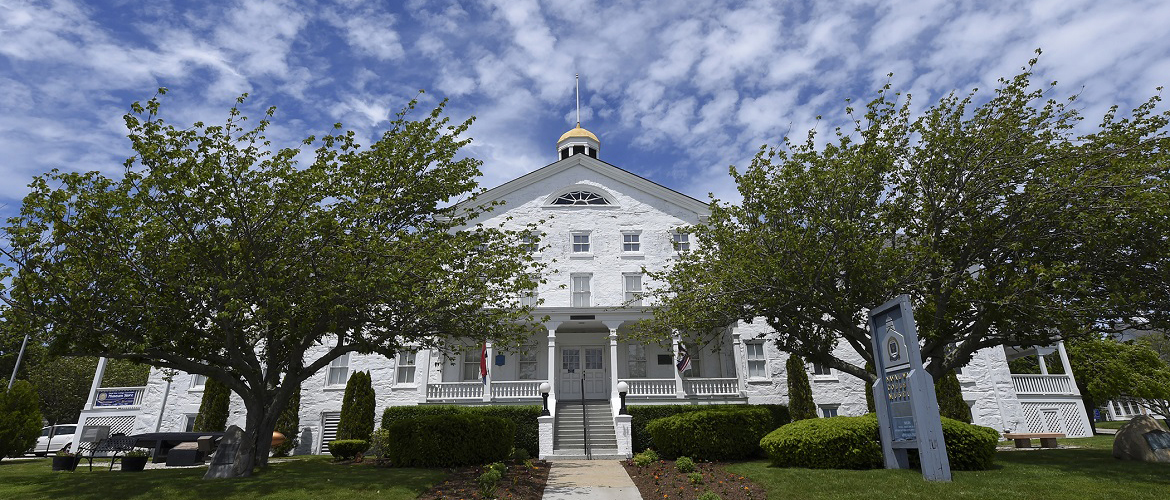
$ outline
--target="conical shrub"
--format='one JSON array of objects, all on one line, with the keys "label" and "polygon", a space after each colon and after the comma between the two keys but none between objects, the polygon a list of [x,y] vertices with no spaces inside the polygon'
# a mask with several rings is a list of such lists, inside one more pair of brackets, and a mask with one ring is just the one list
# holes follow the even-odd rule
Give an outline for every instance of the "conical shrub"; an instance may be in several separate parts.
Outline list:
[{"label": "conical shrub", "polygon": [[816,408],[813,398],[810,384],[804,363],[800,357],[795,355],[790,355],[786,363],[789,401],[789,409],[793,421],[812,418],[817,418]]}]

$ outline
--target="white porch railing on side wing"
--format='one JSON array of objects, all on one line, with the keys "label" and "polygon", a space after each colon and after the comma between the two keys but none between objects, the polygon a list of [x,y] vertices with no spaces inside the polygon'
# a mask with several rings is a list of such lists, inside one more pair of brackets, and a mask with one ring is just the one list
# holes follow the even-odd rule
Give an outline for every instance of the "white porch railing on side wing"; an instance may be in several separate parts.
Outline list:
[{"label": "white porch railing on side wing", "polygon": [[541,398],[540,385],[545,380],[524,380],[520,381],[491,381],[491,396],[494,398]]},{"label": "white porch railing on side wing", "polygon": [[629,386],[629,391],[628,396],[673,396],[676,394],[675,379],[649,379],[637,378],[635,379],[620,379],[619,381],[626,382]]},{"label": "white porch railing on side wing", "polygon": [[689,378],[683,380],[684,389],[686,393],[691,394],[705,396],[737,396],[740,394],[739,387],[739,380],[736,378]]},{"label": "white porch railing on side wing", "polygon": [[1069,378],[1065,375],[1012,374],[1011,375],[1017,394],[1050,394],[1069,395],[1074,394]]},{"label": "white porch railing on side wing", "polygon": [[94,396],[95,397],[93,407],[96,409],[137,407],[141,405],[142,400],[145,390],[144,386],[136,387],[119,387],[99,388]]},{"label": "white porch railing on side wing", "polygon": [[474,382],[448,382],[432,383],[427,385],[427,400],[433,400],[479,399],[482,400],[483,396],[484,386],[482,382],[476,381]]}]

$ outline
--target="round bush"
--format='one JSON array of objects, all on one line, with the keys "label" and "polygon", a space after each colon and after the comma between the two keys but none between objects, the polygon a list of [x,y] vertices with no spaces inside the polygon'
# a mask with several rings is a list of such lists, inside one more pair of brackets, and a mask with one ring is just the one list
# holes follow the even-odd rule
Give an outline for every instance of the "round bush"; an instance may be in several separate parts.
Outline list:
[{"label": "round bush", "polygon": [[943,417],[942,422],[944,437],[951,469],[956,470],[986,470],[991,468],[995,454],[997,444],[1000,436],[999,432],[991,428],[970,424],[964,422]]},{"label": "round bush", "polygon": [[869,414],[861,417],[837,417],[801,420],[783,426],[763,437],[759,444],[768,455],[774,465],[782,467],[801,467],[821,469],[870,469],[882,466],[882,452],[878,439],[878,426],[876,416]]},{"label": "round bush", "polygon": [[369,447],[369,442],[365,440],[353,439],[346,439],[342,440],[334,440],[329,443],[329,453],[339,460],[354,458],[360,453],[364,453]]},{"label": "round bush", "polygon": [[514,422],[503,418],[469,414],[447,414],[399,420],[386,427],[390,435],[390,445],[387,455],[395,467],[451,467],[489,463],[507,459],[512,448],[516,426]]},{"label": "round bush", "polygon": [[758,454],[760,439],[771,430],[772,416],[768,409],[745,407],[734,411],[722,410],[706,410],[683,413],[651,421],[646,428],[652,438],[655,448],[668,457],[687,456],[702,460],[727,460],[747,458]]}]

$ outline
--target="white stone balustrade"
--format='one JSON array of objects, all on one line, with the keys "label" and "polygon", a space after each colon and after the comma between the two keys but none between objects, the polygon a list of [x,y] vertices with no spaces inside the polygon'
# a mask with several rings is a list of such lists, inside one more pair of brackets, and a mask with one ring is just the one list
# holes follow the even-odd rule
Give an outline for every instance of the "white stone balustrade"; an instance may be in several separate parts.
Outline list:
[{"label": "white stone balustrade", "polygon": [[493,398],[541,398],[539,387],[545,380],[524,380],[522,381],[491,381],[491,394]]},{"label": "white stone balustrade", "polygon": [[738,378],[689,378],[683,380],[685,392],[689,394],[704,396],[737,396],[740,394],[739,385]]},{"label": "white stone balustrade", "polygon": [[675,395],[675,379],[639,379],[620,379],[629,385],[629,391],[628,396],[671,396]]}]

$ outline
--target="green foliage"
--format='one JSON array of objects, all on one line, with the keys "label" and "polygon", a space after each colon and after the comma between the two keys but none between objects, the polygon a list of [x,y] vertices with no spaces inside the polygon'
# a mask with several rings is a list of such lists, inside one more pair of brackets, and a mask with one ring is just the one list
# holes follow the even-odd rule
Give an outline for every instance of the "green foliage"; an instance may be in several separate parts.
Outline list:
[{"label": "green foliage", "polygon": [[[833,367],[872,382],[876,379],[856,361],[874,359],[864,311],[902,292],[912,298],[924,363],[935,378],[967,363],[978,349],[994,345],[1032,347],[1079,334],[1104,320],[1164,323],[1170,316],[1170,284],[1164,271],[1170,264],[1170,174],[1165,162],[1168,118],[1157,95],[1124,116],[1111,107],[1096,127],[1083,123],[1073,98],[1058,100],[1053,86],[1032,81],[1033,59],[1020,75],[1002,79],[989,95],[950,93],[928,107],[912,106],[909,96],[884,86],[866,106],[845,105],[849,124],[821,138],[815,130],[760,149],[749,168],[731,168],[742,203],[714,203],[708,222],[688,229],[704,244],[682,255],[671,268],[649,274],[657,281],[655,318],[643,337],[653,337],[669,331],[710,332],[734,322],[763,318],[775,335],[778,350],[818,360],[833,356]],[[860,356],[834,356],[840,343],[853,347]]]},{"label": "green foliage", "polygon": [[36,394],[30,384],[23,380],[16,380],[10,389],[6,388],[9,381],[0,379],[0,411],[0,460],[4,457],[17,457],[22,455],[33,448],[40,433],[42,418],[38,407]]},{"label": "green foliage", "polygon": [[789,401],[788,407],[793,420],[809,419],[818,417],[808,376],[803,361],[797,355],[790,355],[786,363],[787,382]]},{"label": "green foliage", "polygon": [[941,416],[967,423],[972,423],[972,416],[969,407],[963,397],[960,383],[954,371],[950,371],[942,376],[935,385],[935,390]]},{"label": "green foliage", "polygon": [[381,424],[382,428],[389,428],[394,422],[426,416],[441,415],[468,414],[497,417],[507,419],[515,424],[515,439],[513,447],[526,449],[530,456],[539,456],[539,428],[537,419],[542,411],[542,407],[538,405],[499,405],[477,406],[435,405],[423,406],[391,406],[386,408],[383,413]]},{"label": "green foliage", "polygon": [[682,413],[707,410],[728,411],[736,411],[747,408],[766,408],[773,418],[769,425],[770,429],[774,429],[790,422],[791,419],[787,405],[764,404],[760,405],[634,405],[628,406],[628,411],[631,416],[631,438],[634,452],[646,450],[652,446],[652,438],[646,427],[653,420],[667,417]]},{"label": "green foliage", "polygon": [[644,467],[652,464],[658,461],[659,457],[649,449],[643,452],[635,454],[633,458],[634,464],[639,467]]},{"label": "green foliage", "polygon": [[369,447],[369,443],[367,440],[355,439],[341,439],[329,442],[329,452],[335,459],[342,460],[355,458],[359,454],[363,454]]},{"label": "green foliage", "polygon": [[495,493],[497,488],[498,482],[502,479],[503,473],[500,468],[488,466],[486,471],[476,478],[476,483],[478,484],[480,497],[486,499],[491,499],[495,498]]},{"label": "green foliage", "polygon": [[1170,366],[1147,344],[1136,342],[1123,342],[1100,338],[1078,340],[1067,344],[1068,353],[1075,377],[1091,419],[1093,406],[1123,396],[1139,398],[1145,406],[1166,418],[1170,419],[1170,376]]},{"label": "green foliage", "polygon": [[655,448],[668,458],[685,455],[708,461],[742,459],[757,455],[760,451],[758,444],[761,438],[773,429],[772,415],[767,409],[755,407],[737,407],[732,412],[725,409],[687,412],[651,421],[646,427],[646,431],[651,435]]},{"label": "green foliage", "polygon": [[376,398],[369,372],[356,371],[352,373],[347,383],[344,394],[337,434],[339,439],[354,439],[369,440],[374,427]]},{"label": "green foliage", "polygon": [[[461,152],[471,120],[452,123],[444,114],[445,102],[429,112],[416,110],[412,100],[371,145],[358,144],[359,134],[336,127],[328,136],[306,138],[299,148],[273,148],[265,135],[275,112],[274,107],[257,120],[248,120],[236,105],[222,124],[170,124],[163,121],[159,96],[145,103],[135,103],[124,119],[134,154],[112,178],[98,172],[54,171],[33,179],[18,216],[8,219],[0,250],[6,263],[0,293],[6,296],[4,331],[33,331],[52,354],[108,356],[207,376],[229,387],[245,404],[250,442],[242,444],[239,476],[268,461],[269,436],[299,381],[325,369],[335,358],[355,351],[393,356],[406,347],[448,349],[470,336],[493,339],[499,346],[518,345],[529,333],[532,309],[518,302],[543,267],[519,241],[536,227],[478,227],[470,223],[494,207],[475,198],[480,162]],[[310,356],[310,346],[330,346]]]},{"label": "green foliage", "polygon": [[511,420],[469,413],[424,416],[394,421],[387,428],[390,435],[389,459],[395,467],[453,467],[488,463],[506,459],[514,441],[516,426]]},{"label": "green foliage", "polygon": [[841,416],[829,418],[799,420],[775,430],[761,440],[760,445],[768,455],[774,465],[780,467],[827,468],[836,469],[872,469],[882,465],[882,453],[878,438],[878,424],[875,414],[858,417]]},{"label": "green foliage", "polygon": [[379,428],[371,434],[369,450],[367,450],[367,454],[380,459],[385,457],[387,455],[390,444],[390,438],[389,431],[384,428]]},{"label": "green foliage", "polygon": [[[865,392],[867,408],[867,413],[875,413],[876,409],[873,391],[873,383],[867,379],[863,379],[863,383],[865,387]],[[867,361],[864,368],[867,373],[872,375],[875,371],[874,365],[872,361]]]},{"label": "green foliage", "polygon": [[698,485],[703,483],[703,477],[702,473],[697,472],[693,472],[688,474],[688,479],[692,485]]},{"label": "green foliage", "polygon": [[290,398],[287,405],[277,421],[275,430],[281,433],[286,437],[286,441],[280,445],[273,448],[272,451],[274,457],[280,457],[287,456],[298,444],[300,427],[299,424],[299,417],[301,393],[298,387]]},{"label": "green foliage", "polygon": [[229,415],[230,396],[231,390],[214,379],[206,379],[200,406],[193,427],[194,432],[223,432],[226,428]]},{"label": "green foliage", "polygon": [[999,432],[991,428],[975,425],[944,417],[942,421],[942,427],[951,469],[962,471],[987,470],[992,468],[997,446],[1000,436]]},{"label": "green foliage", "polygon": [[685,473],[690,473],[696,470],[695,464],[691,458],[685,456],[681,456],[676,459],[675,464],[676,469],[680,472]]},{"label": "green foliage", "polygon": [[510,458],[515,461],[523,461],[530,460],[531,456],[527,450],[527,449],[520,447],[514,447],[510,455]]},{"label": "green foliage", "polygon": [[701,494],[696,500],[723,500],[720,496],[712,491],[708,490]]}]

